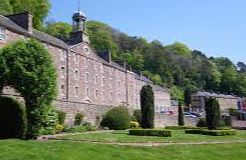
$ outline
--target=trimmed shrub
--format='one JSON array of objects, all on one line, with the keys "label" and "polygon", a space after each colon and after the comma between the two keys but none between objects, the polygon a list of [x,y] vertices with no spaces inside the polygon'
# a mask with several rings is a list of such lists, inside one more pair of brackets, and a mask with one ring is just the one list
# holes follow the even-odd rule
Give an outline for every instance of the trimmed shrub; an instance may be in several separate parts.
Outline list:
[{"label": "trimmed shrub", "polygon": [[59,110],[56,111],[58,118],[58,123],[62,125],[64,125],[66,116],[66,112]]},{"label": "trimmed shrub", "polygon": [[121,130],[129,128],[130,124],[130,116],[127,108],[123,106],[118,106],[120,107],[116,107],[110,110],[105,114],[101,123],[101,126],[104,127],[108,127],[110,129]]},{"label": "trimmed shrub", "polygon": [[64,129],[64,125],[58,124],[56,126],[56,131],[54,132],[58,133],[62,132]]},{"label": "trimmed shrub", "polygon": [[21,139],[25,138],[27,130],[27,122],[25,108],[23,105],[13,98],[8,97],[0,96],[0,139],[11,138],[21,138]]},{"label": "trimmed shrub", "polygon": [[129,135],[145,136],[150,136],[165,137],[171,137],[171,131],[169,130],[163,130],[147,129],[132,129],[130,130],[129,131]]},{"label": "trimmed shrub", "polygon": [[183,108],[181,102],[179,102],[178,106],[179,104],[178,109],[178,125],[180,126],[184,126],[185,124],[184,117]]},{"label": "trimmed shrub", "polygon": [[174,130],[178,130],[191,129],[197,129],[197,127],[193,126],[166,126],[165,129]]},{"label": "trimmed shrub", "polygon": [[220,109],[218,101],[214,98],[207,98],[209,99],[205,99],[205,103],[206,119],[207,125],[209,130],[215,130],[219,128],[221,123],[220,122],[220,117],[221,119],[220,113]]},{"label": "trimmed shrub", "polygon": [[130,128],[139,128],[139,123],[134,121],[130,121]]},{"label": "trimmed shrub", "polygon": [[202,129],[186,129],[185,132],[187,134],[201,134],[202,133]]},{"label": "trimmed shrub", "polygon": [[142,116],[141,127],[146,128],[154,128],[154,94],[151,86],[149,85],[145,86],[141,89],[141,108]]},{"label": "trimmed shrub", "polygon": [[236,131],[234,130],[202,130],[201,134],[205,135],[218,136],[235,135],[236,135]]},{"label": "trimmed shrub", "polygon": [[133,114],[131,118],[132,121],[136,121],[140,124],[141,124],[142,118],[142,114],[140,109],[135,109],[133,112]]},{"label": "trimmed shrub", "polygon": [[84,114],[82,113],[78,113],[80,112],[76,113],[74,123],[75,126],[80,126],[83,120],[84,116]]},{"label": "trimmed shrub", "polygon": [[205,118],[199,118],[198,122],[197,123],[197,127],[207,127],[207,123]]}]

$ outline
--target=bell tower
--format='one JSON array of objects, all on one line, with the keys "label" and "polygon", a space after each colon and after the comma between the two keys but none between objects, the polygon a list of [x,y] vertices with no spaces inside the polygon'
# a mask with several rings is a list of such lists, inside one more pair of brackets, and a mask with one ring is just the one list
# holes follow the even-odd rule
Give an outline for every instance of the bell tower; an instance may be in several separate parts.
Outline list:
[{"label": "bell tower", "polygon": [[86,16],[80,9],[80,7],[77,12],[74,13],[72,17],[73,23],[73,30],[70,36],[70,38],[69,42],[72,46],[73,45],[83,42],[88,42],[89,44],[89,39],[87,34],[86,31],[86,20],[87,20]]}]

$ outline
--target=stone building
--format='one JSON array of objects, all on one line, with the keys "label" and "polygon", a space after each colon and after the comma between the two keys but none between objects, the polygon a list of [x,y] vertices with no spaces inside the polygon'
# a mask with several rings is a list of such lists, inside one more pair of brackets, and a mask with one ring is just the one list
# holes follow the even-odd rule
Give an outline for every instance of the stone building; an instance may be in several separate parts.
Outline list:
[{"label": "stone building", "polygon": [[[7,16],[0,15],[0,48],[11,42],[21,39],[33,38],[42,43],[52,56],[54,62],[58,73],[58,96],[53,105],[58,109],[67,112],[66,123],[72,125],[74,121],[74,117],[77,112],[82,112],[85,116],[85,120],[94,124],[98,124],[100,121],[103,114],[114,106],[123,105],[127,106],[130,111],[140,108],[140,91],[143,86],[148,84],[153,85],[153,84],[149,79],[130,70],[128,70],[126,64],[120,65],[111,60],[111,56],[109,52],[95,53],[95,52],[90,45],[88,36],[85,31],[86,17],[80,10],[73,15],[73,30],[69,41],[65,42],[61,40],[33,28],[32,23],[32,15],[29,13],[23,13]],[[155,106],[166,106],[170,105],[170,95],[168,91],[158,86],[153,86],[156,99]],[[8,90],[3,93],[8,94]]]},{"label": "stone building", "polygon": [[192,98],[192,110],[194,111],[201,112],[205,111],[205,98],[213,97],[217,99],[219,103],[220,107],[220,108],[222,111],[231,108],[237,109],[238,103],[238,97],[237,97],[230,95],[218,94],[207,92],[198,91],[197,93],[193,94],[191,100]]}]

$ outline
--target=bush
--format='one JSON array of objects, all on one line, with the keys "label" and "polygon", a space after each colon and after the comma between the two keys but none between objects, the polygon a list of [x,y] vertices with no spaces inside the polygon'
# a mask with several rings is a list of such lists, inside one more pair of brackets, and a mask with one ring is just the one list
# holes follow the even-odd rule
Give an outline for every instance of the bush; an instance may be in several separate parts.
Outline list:
[{"label": "bush", "polygon": [[25,107],[20,103],[14,99],[13,98],[0,96],[0,139],[5,138],[21,138],[21,139],[25,138],[27,129],[27,122],[25,110]]},{"label": "bush", "polygon": [[204,135],[219,136],[234,135],[236,135],[236,131],[234,130],[202,130],[202,134]]},{"label": "bush", "polygon": [[232,116],[237,116],[239,111],[238,110],[233,108],[229,108],[229,114]]},{"label": "bush", "polygon": [[165,129],[174,130],[178,130],[191,129],[197,129],[197,127],[193,126],[166,126]]},{"label": "bush", "polygon": [[140,125],[141,124],[142,118],[142,114],[140,109],[135,109],[132,116],[131,120],[133,121],[137,121]]},{"label": "bush", "polygon": [[144,85],[142,89],[141,90],[141,110],[142,114],[141,127],[146,128],[154,128],[154,94],[151,86],[149,85],[145,86]]},{"label": "bush", "polygon": [[56,112],[58,116],[58,123],[62,125],[64,125],[66,116],[66,112],[58,110]]},{"label": "bush", "polygon": [[202,133],[202,129],[186,129],[185,132],[187,134],[201,134]]},{"label": "bush", "polygon": [[78,112],[77,114],[76,112],[74,123],[75,126],[80,126],[83,120],[84,116],[83,114]]},{"label": "bush", "polygon": [[134,121],[130,121],[130,128],[139,128],[139,123]]},{"label": "bush", "polygon": [[130,130],[129,131],[129,135],[145,136],[151,136],[166,137],[171,137],[171,131],[169,130],[162,130],[146,129],[132,129]]},{"label": "bush", "polygon": [[58,124],[56,126],[56,131],[54,132],[58,133],[62,132],[64,129],[64,125]]},{"label": "bush", "polygon": [[189,134],[200,134],[204,135],[219,136],[234,135],[236,135],[236,131],[235,130],[227,129],[214,130],[202,129],[189,129],[184,131],[186,132],[184,133]]},{"label": "bush", "polygon": [[85,128],[86,131],[95,131],[96,129],[95,125],[94,127],[90,122],[85,122],[81,125]]},{"label": "bush", "polygon": [[109,129],[121,130],[129,128],[130,124],[130,116],[127,108],[123,106],[119,106],[112,109],[107,112],[106,115],[105,114],[101,123],[101,126],[105,127],[109,127]]},{"label": "bush", "polygon": [[207,123],[205,118],[199,118],[197,125],[197,127],[207,127]]},{"label": "bush", "polygon": [[56,132],[56,126],[58,123],[57,124],[58,120],[57,113],[51,108],[54,108],[50,106],[48,110],[47,111],[47,112],[43,118],[42,126],[43,126],[41,130],[40,129],[40,134],[43,135],[55,134]]}]

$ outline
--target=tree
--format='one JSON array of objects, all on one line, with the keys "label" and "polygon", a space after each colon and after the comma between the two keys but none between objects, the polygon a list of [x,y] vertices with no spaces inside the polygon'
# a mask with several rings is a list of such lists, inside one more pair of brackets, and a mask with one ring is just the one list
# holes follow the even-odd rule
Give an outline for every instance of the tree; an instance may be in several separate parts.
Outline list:
[{"label": "tree", "polygon": [[214,130],[219,128],[220,126],[220,120],[221,118],[220,113],[220,109],[218,101],[214,98],[207,98],[209,99],[205,99],[205,105],[206,119],[207,125],[209,130]]},{"label": "tree", "polygon": [[178,106],[179,104],[178,113],[178,125],[180,126],[184,126],[185,124],[184,119],[183,108],[181,102],[179,102]]},{"label": "tree", "polygon": [[51,6],[49,2],[49,0],[9,0],[10,4],[12,7],[13,13],[18,14],[16,13],[27,12],[27,11],[33,14],[34,18],[34,27],[38,29],[42,29],[43,25],[43,23],[49,12],[49,10]]},{"label": "tree", "polygon": [[11,4],[10,6],[9,0],[1,0],[0,7],[0,15],[5,15],[12,14],[13,10]]},{"label": "tree", "polygon": [[154,128],[154,94],[151,86],[149,85],[145,86],[144,86],[141,91],[141,106],[142,118],[142,122],[141,126],[144,128]]},{"label": "tree", "polygon": [[70,35],[70,34],[72,31],[72,26],[70,24],[63,22],[56,22],[54,23],[49,24],[45,27],[44,31],[49,34],[53,36],[63,40],[66,41],[69,39]]},{"label": "tree", "polygon": [[25,101],[27,118],[27,138],[33,138],[41,134],[46,120],[47,115],[50,111],[50,107],[52,102],[56,96],[57,90],[57,76],[55,67],[52,61],[52,57],[44,47],[38,41],[31,39],[29,40],[20,40],[9,44],[0,50],[0,95],[5,86],[11,86],[18,92],[22,95]]}]

